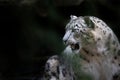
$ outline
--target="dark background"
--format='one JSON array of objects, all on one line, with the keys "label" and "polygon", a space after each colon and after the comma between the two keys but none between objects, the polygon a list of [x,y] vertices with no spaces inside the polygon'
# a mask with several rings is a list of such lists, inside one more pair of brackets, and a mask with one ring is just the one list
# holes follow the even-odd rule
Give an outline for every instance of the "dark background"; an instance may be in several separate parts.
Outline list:
[{"label": "dark background", "polygon": [[64,28],[66,24],[70,18],[70,15],[83,16],[89,15],[98,17],[105,21],[113,30],[119,39],[120,39],[119,30],[120,32],[120,0],[0,0],[0,80],[39,80],[43,73],[44,69],[45,61],[51,56],[55,54],[59,54],[63,51],[64,47],[62,40],[62,38],[64,34]]}]

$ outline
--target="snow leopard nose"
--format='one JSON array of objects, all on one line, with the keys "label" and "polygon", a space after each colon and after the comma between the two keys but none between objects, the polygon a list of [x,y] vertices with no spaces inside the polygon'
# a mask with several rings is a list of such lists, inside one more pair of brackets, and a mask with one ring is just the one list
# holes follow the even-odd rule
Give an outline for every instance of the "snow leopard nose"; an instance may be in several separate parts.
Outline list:
[{"label": "snow leopard nose", "polygon": [[70,36],[71,32],[69,31],[67,31],[64,36],[63,39],[63,43],[64,41],[65,45]]},{"label": "snow leopard nose", "polygon": [[67,31],[64,36],[63,38],[63,42],[66,44],[67,41],[71,35],[71,30],[69,31]]},{"label": "snow leopard nose", "polygon": [[66,44],[67,40],[64,36],[63,39],[63,43]]},{"label": "snow leopard nose", "polygon": [[64,44],[66,44],[67,40],[63,40]]}]

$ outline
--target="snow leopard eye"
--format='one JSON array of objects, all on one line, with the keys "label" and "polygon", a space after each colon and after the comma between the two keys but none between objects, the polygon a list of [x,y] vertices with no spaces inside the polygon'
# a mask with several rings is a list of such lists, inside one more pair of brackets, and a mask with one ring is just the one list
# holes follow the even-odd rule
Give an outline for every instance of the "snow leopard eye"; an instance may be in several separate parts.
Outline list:
[{"label": "snow leopard eye", "polygon": [[74,28],[79,28],[79,25],[77,24],[75,24]]},{"label": "snow leopard eye", "polygon": [[78,34],[79,30],[79,25],[77,24],[75,24],[72,29],[72,32],[77,32]]}]

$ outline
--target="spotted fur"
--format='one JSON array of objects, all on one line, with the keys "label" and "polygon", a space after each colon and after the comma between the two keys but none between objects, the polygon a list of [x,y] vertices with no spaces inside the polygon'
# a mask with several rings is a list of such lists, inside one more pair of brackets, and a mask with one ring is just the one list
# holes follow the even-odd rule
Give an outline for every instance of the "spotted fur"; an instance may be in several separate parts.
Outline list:
[{"label": "spotted fur", "polygon": [[[93,77],[91,78],[94,80],[120,80],[120,74],[117,73],[120,73],[120,56],[119,58],[120,51],[120,47],[119,42],[116,36],[112,30],[105,22],[98,18],[93,16],[86,16],[82,17],[82,16],[79,17],[75,16],[71,16],[71,20],[70,21],[66,26],[66,32],[63,38],[64,43],[66,44],[66,49],[62,52],[65,54],[70,55],[74,55],[83,56],[79,58],[81,58],[81,61],[77,61],[81,63],[81,69],[84,73],[88,74]],[[47,71],[44,73],[46,73],[51,77],[47,80],[73,80],[75,75],[73,70],[66,70],[68,69],[65,64],[61,64],[59,59],[58,58],[53,60],[54,55],[51,61],[51,58],[47,60],[46,67]],[[69,74],[69,72],[72,72],[72,75]],[[54,71],[54,75],[53,73]],[[68,76],[65,76],[66,75]]]}]

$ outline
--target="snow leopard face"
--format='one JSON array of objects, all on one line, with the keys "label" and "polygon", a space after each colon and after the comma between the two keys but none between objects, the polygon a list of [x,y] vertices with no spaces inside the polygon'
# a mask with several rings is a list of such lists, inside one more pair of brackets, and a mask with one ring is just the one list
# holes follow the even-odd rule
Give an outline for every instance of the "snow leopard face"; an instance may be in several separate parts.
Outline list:
[{"label": "snow leopard face", "polygon": [[71,50],[76,53],[78,53],[82,46],[83,47],[85,45],[94,43],[94,41],[92,33],[89,31],[92,30],[94,28],[94,24],[90,21],[91,20],[87,18],[89,17],[81,17],[71,16],[71,20],[70,21],[66,26],[66,32],[63,38],[64,43],[68,46],[70,46]]}]

